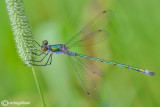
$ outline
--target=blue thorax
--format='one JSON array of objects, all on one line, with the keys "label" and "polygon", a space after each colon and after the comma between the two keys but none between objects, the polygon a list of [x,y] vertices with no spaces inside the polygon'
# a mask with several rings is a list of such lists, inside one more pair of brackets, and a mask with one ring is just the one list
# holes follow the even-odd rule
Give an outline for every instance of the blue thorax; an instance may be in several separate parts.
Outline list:
[{"label": "blue thorax", "polygon": [[58,44],[54,45],[47,45],[47,47],[46,47],[48,51],[49,51],[53,54],[65,54],[65,53],[67,50],[66,46],[63,44]]}]

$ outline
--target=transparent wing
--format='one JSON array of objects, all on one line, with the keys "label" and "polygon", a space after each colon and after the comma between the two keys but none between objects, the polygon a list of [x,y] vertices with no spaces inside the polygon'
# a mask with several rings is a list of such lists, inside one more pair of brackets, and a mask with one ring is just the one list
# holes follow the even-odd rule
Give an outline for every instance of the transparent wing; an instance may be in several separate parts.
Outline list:
[{"label": "transparent wing", "polygon": [[[95,70],[89,68],[92,68],[88,66],[90,65],[86,65],[84,62],[85,61],[84,59],[82,63],[82,59],[80,59],[77,57],[70,57],[70,58],[72,61],[73,67],[75,68],[75,72],[76,72],[79,78],[81,83],[82,83],[84,89],[88,95],[94,98],[97,98],[97,96],[98,98],[96,85],[97,75],[94,75],[98,72],[96,71],[95,73]],[[103,75],[103,74],[104,73],[100,74]]]},{"label": "transparent wing", "polygon": [[78,61],[92,73],[99,76],[104,76],[104,73],[98,68],[100,67],[96,67],[98,66],[94,63],[94,61],[88,58],[78,57],[76,57],[77,61]]},{"label": "transparent wing", "polygon": [[96,30],[98,31],[92,32],[92,33],[88,35],[83,38],[77,38],[77,40],[71,41],[73,42],[69,44],[68,43],[67,48],[70,49],[77,46],[90,46],[94,44],[98,43],[106,39],[107,37],[108,35],[109,37],[109,33],[105,31],[101,30]]},{"label": "transparent wing", "polygon": [[[106,32],[103,30],[106,25],[110,22],[111,18],[111,11],[107,10],[108,11],[104,11],[102,12],[98,15],[90,22],[77,34],[71,38],[71,40],[65,44],[68,48],[71,48],[76,46],[80,46],[82,45],[83,47],[83,43],[87,43],[87,45],[93,45],[91,44],[99,42],[101,41],[105,39],[106,39],[106,38],[109,34],[110,33]],[[93,42],[87,42],[91,40]]]}]

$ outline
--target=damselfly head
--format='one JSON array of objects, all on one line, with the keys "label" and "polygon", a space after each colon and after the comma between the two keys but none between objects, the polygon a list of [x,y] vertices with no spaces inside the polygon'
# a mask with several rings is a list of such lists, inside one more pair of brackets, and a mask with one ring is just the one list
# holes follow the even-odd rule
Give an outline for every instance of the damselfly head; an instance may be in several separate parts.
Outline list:
[{"label": "damselfly head", "polygon": [[48,41],[46,40],[44,40],[43,43],[43,45],[48,45]]},{"label": "damselfly head", "polygon": [[46,40],[44,40],[42,46],[41,45],[41,50],[44,52],[48,51],[47,50],[48,41]]}]

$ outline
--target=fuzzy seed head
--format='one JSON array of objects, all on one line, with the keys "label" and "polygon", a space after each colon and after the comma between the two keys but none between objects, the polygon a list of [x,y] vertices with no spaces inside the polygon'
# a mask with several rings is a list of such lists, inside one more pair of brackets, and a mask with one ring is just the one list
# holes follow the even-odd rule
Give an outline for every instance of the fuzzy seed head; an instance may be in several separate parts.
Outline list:
[{"label": "fuzzy seed head", "polygon": [[35,56],[32,52],[35,52],[36,49],[34,39],[30,28],[29,21],[25,14],[24,10],[24,6],[22,0],[6,0],[6,3],[9,16],[11,25],[13,32],[18,54],[23,61],[28,65],[28,64],[33,61],[27,61],[29,60],[33,60]]}]

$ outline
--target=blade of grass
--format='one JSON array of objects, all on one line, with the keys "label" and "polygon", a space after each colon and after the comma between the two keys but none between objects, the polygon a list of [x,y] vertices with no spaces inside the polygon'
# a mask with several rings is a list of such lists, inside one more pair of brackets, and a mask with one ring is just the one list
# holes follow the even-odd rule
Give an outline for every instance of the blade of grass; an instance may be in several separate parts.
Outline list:
[{"label": "blade of grass", "polygon": [[43,106],[46,107],[46,106],[42,92],[40,87],[39,82],[37,78],[36,72],[34,68],[34,66],[31,66],[33,74],[37,87],[39,94],[43,103]]}]

